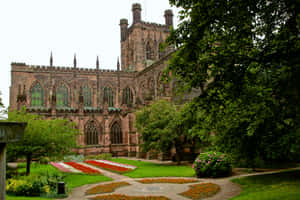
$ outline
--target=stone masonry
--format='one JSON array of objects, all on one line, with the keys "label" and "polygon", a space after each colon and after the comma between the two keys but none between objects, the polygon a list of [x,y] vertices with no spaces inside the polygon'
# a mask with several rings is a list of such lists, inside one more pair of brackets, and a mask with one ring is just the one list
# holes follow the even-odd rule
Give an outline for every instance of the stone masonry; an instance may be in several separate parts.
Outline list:
[{"label": "stone masonry", "polygon": [[82,146],[75,151],[81,154],[95,154],[107,152],[120,156],[143,156],[139,150],[139,136],[134,125],[135,116],[133,111],[160,98],[171,99],[173,83],[161,83],[162,70],[170,58],[173,49],[169,47],[160,52],[160,46],[166,39],[170,32],[170,28],[173,24],[173,15],[171,10],[165,10],[165,18],[166,24],[163,25],[141,21],[141,4],[133,4],[132,8],[133,18],[133,24],[128,28],[128,19],[120,19],[121,45],[121,65],[117,61],[117,70],[102,70],[97,57],[96,67],[92,69],[80,68],[76,65],[77,61],[74,55],[74,67],[61,67],[53,66],[53,59],[51,54],[49,66],[33,66],[22,63],[11,63],[10,109],[15,110],[25,106],[28,112],[38,114],[48,118],[66,118],[76,123],[78,128],[83,134],[78,137],[78,144]]}]

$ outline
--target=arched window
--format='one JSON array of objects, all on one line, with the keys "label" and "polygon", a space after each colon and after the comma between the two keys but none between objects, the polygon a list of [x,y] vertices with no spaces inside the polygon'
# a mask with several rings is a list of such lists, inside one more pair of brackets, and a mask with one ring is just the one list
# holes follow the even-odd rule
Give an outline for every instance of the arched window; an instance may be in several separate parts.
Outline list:
[{"label": "arched window", "polygon": [[43,90],[40,84],[38,83],[37,82],[34,86],[33,88],[32,86],[31,93],[31,106],[36,107],[43,106],[44,104],[43,97],[44,99]]},{"label": "arched window", "polygon": [[151,47],[149,41],[146,46],[146,58],[147,60],[151,60],[152,58],[152,52]]},{"label": "arched window", "polygon": [[158,47],[159,57],[160,58],[162,58],[164,56],[164,52],[165,53],[163,49],[162,50],[163,43],[160,43]]},{"label": "arched window", "polygon": [[127,87],[124,89],[123,90],[122,100],[123,104],[132,105],[133,103],[133,95],[131,89],[128,87]]},{"label": "arched window", "polygon": [[63,84],[57,89],[56,101],[57,107],[68,107],[69,103],[68,101],[69,95],[67,87]]},{"label": "arched window", "polygon": [[108,102],[108,106],[111,107],[113,107],[114,106],[113,101],[113,92],[111,88],[109,87],[105,87],[104,90],[104,102],[106,101]]},{"label": "arched window", "polygon": [[98,144],[98,132],[96,124],[94,121],[89,121],[85,126],[85,131],[84,129],[85,137],[85,144],[88,145],[94,145]]},{"label": "arched window", "polygon": [[91,107],[92,105],[91,94],[91,90],[88,86],[84,86],[83,88],[84,106],[87,107]]},{"label": "arched window", "polygon": [[111,143],[114,144],[122,144],[123,142],[122,132],[121,129],[120,125],[116,122],[115,122],[112,127],[111,130]]}]

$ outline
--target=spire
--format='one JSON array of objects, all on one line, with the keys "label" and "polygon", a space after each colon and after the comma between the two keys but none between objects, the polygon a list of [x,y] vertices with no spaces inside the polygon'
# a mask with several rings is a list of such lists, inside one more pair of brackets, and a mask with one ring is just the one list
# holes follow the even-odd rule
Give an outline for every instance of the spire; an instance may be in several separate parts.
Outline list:
[{"label": "spire", "polygon": [[74,55],[73,65],[74,63],[74,68],[76,68],[77,64],[76,53]]},{"label": "spire", "polygon": [[51,50],[50,59],[50,65],[52,68],[53,64],[53,57],[52,52]]},{"label": "spire", "polygon": [[97,55],[96,65],[96,69],[99,69],[99,57]]},{"label": "spire", "polygon": [[117,65],[117,71],[120,71],[120,67],[119,58],[118,56]]}]

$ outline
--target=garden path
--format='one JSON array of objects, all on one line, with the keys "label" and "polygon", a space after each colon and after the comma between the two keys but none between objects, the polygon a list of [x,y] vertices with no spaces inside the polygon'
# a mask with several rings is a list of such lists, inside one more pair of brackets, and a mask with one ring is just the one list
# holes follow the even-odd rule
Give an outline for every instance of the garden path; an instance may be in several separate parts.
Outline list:
[{"label": "garden path", "polygon": [[[176,194],[188,190],[189,186],[197,183],[179,184],[160,183],[152,184],[143,184],[135,181],[140,179],[133,179],[125,176],[101,169],[102,174],[109,177],[114,178],[114,181],[86,185],[76,188],[74,188],[68,198],[64,200],[86,200],[97,195],[87,195],[85,194],[87,190],[98,185],[117,182],[124,181],[130,183],[131,185],[118,188],[112,193],[104,193],[107,194],[123,194],[133,196],[145,196],[149,195],[156,196],[164,196],[169,198],[173,200],[185,200],[189,199]],[[229,199],[241,193],[241,187],[237,184],[231,182],[230,179],[235,178],[249,176],[276,173],[280,171],[285,171],[295,169],[300,169],[300,167],[288,169],[272,171],[268,172],[262,172],[247,174],[238,175],[224,178],[215,178],[217,179],[209,178],[202,178],[196,179],[201,183],[213,183],[219,185],[221,189],[217,194],[205,200],[224,200]],[[170,178],[169,176],[164,178]],[[162,176],[158,178],[163,178]],[[182,178],[181,176],[177,178]]]}]

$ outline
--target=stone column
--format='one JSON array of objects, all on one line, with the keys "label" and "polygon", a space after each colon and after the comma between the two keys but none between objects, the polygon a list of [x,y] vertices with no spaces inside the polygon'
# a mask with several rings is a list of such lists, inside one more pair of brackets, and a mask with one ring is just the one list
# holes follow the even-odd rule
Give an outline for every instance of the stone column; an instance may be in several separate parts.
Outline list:
[{"label": "stone column", "polygon": [[[6,148],[6,143],[0,143],[0,175],[1,173],[0,180],[0,198],[1,200],[5,200],[6,191],[5,190],[6,186],[5,188],[6,181],[6,153],[5,146]],[[3,189],[4,187],[4,190],[1,189]]]}]

